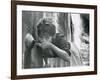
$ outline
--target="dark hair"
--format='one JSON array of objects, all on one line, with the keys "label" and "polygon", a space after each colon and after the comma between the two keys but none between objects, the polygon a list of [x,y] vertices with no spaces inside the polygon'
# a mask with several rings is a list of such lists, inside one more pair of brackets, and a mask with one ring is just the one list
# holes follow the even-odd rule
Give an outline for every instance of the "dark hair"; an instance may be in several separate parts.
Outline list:
[{"label": "dark hair", "polygon": [[55,25],[53,23],[53,19],[51,18],[42,18],[39,22],[37,26],[38,35],[39,37],[48,35],[49,36],[54,36],[54,35],[56,31],[55,29]]}]

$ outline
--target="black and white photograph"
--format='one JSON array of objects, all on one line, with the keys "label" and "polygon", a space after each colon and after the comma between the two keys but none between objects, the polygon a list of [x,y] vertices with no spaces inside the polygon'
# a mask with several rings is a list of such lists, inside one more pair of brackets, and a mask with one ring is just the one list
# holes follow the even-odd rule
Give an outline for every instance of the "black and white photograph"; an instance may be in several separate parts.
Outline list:
[{"label": "black and white photograph", "polygon": [[89,48],[90,44],[89,31],[89,14],[71,13],[52,12],[48,12],[30,11],[22,11],[22,50],[23,57],[22,59],[23,64],[22,64],[24,69],[31,68],[50,68],[63,67],[78,66],[82,66],[84,65],[89,66],[90,61],[89,56],[90,52]]},{"label": "black and white photograph", "polygon": [[67,76],[78,75],[83,75],[96,74],[97,72],[97,44],[96,39],[97,41],[97,33],[96,35],[97,29],[97,24],[96,26],[97,20],[97,15],[96,17],[97,10],[96,6],[85,5],[63,4],[65,5],[58,3],[53,3],[25,2],[21,1],[23,2],[17,2],[13,3],[12,13],[14,17],[12,17],[12,45],[12,72],[13,72],[12,76],[15,75],[17,79],[28,78],[36,78],[49,77]]}]

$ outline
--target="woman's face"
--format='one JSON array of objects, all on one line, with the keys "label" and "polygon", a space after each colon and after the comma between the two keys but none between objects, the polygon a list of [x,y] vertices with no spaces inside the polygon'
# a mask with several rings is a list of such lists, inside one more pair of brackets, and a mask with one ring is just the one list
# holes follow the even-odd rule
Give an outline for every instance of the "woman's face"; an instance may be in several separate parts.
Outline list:
[{"label": "woman's face", "polygon": [[52,42],[52,37],[50,36],[43,36],[39,37],[39,42],[41,42],[41,43],[46,41],[51,42]]}]

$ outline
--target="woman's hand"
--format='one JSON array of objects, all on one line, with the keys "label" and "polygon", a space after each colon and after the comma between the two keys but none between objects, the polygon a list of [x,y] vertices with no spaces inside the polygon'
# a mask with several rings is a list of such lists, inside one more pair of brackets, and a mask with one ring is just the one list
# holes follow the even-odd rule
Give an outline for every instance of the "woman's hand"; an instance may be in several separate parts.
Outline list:
[{"label": "woman's hand", "polygon": [[42,49],[46,49],[49,48],[50,49],[52,45],[52,43],[47,41],[43,42],[40,44],[40,46]]}]

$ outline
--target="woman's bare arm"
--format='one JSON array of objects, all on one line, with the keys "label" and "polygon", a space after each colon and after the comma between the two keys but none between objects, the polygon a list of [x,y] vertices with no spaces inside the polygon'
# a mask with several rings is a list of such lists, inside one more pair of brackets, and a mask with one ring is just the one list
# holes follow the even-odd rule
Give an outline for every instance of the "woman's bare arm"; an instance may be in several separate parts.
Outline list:
[{"label": "woman's bare arm", "polygon": [[52,50],[57,56],[66,61],[69,61],[70,60],[70,56],[68,54],[65,50],[59,48],[50,42],[43,42],[41,45],[42,49],[44,49],[48,48]]},{"label": "woman's bare arm", "polygon": [[66,61],[69,61],[70,59],[70,57],[66,51],[61,49],[56,46],[52,44],[51,46],[51,50],[52,48],[53,52],[55,52],[55,54],[59,56],[61,58]]}]

